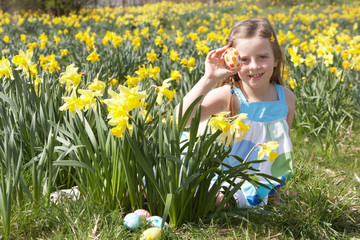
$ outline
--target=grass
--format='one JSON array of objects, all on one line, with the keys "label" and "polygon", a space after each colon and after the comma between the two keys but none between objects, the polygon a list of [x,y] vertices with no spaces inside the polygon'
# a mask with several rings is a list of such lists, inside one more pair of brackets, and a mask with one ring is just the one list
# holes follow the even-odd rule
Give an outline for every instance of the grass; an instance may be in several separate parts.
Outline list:
[{"label": "grass", "polygon": [[[285,196],[280,206],[275,207],[267,206],[263,209],[228,209],[228,216],[213,216],[193,222],[189,222],[176,229],[168,229],[163,232],[164,239],[355,239],[360,238],[360,194],[359,190],[360,184],[354,174],[360,175],[360,167],[358,163],[360,155],[358,148],[360,144],[359,128],[346,134],[339,136],[340,148],[338,155],[326,153],[316,140],[307,139],[293,131],[292,138],[295,156],[295,175],[283,189]],[[138,239],[147,226],[133,232],[125,228],[123,224],[123,218],[127,213],[124,209],[116,210],[109,210],[108,206],[96,204],[91,199],[57,205],[52,204],[48,207],[31,204],[26,205],[21,209],[17,209],[13,216],[11,237],[16,239]],[[230,213],[235,213],[244,217],[244,219],[232,218]],[[285,194],[290,191],[295,193]]]}]

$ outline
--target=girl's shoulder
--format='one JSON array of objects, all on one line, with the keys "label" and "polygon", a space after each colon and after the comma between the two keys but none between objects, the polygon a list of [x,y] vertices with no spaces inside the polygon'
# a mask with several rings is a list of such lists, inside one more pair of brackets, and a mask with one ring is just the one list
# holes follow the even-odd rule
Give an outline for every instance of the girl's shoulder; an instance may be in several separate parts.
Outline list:
[{"label": "girl's shoulder", "polygon": [[202,103],[202,107],[209,108],[210,108],[216,113],[222,112],[227,110],[231,94],[230,89],[231,89],[229,85],[225,85],[220,87],[212,89],[211,91],[206,94]]},{"label": "girl's shoulder", "polygon": [[289,89],[285,87],[283,87],[284,91],[285,99],[288,110],[287,122],[290,130],[292,123],[295,112],[295,96],[293,92]]},{"label": "girl's shoulder", "polygon": [[293,92],[289,89],[283,86],[283,87],[285,98],[287,105],[294,105],[295,107],[295,96]]}]

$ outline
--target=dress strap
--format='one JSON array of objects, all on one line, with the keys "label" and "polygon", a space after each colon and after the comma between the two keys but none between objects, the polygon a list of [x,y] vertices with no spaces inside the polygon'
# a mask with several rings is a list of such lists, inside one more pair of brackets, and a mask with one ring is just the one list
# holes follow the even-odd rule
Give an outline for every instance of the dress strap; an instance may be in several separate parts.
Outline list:
[{"label": "dress strap", "polygon": [[280,102],[284,102],[285,101],[285,97],[284,90],[282,86],[278,84],[274,84],[278,95],[279,99]]},{"label": "dress strap", "polygon": [[246,103],[247,101],[245,97],[240,89],[241,88],[235,88],[231,90],[234,90],[235,93],[239,99],[241,103]]}]

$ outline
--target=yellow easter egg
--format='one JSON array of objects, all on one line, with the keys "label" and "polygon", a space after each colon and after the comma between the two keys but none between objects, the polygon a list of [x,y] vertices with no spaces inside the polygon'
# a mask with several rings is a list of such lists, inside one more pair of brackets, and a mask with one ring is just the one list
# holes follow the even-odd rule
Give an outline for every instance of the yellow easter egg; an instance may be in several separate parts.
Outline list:
[{"label": "yellow easter egg", "polygon": [[151,227],[153,228],[150,228],[144,231],[140,239],[141,240],[160,240],[161,238],[161,228]]}]

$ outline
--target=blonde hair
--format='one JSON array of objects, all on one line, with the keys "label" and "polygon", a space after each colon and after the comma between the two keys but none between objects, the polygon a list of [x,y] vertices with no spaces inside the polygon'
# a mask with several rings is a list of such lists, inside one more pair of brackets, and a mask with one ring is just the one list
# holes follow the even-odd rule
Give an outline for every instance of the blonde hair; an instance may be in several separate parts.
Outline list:
[{"label": "blonde hair", "polygon": [[[227,45],[234,48],[238,40],[242,38],[244,39],[251,38],[257,36],[263,38],[269,38],[274,56],[275,60],[278,62],[276,66],[270,79],[270,83],[284,85],[283,76],[285,62],[285,58],[281,48],[279,44],[274,30],[270,22],[264,18],[260,19],[251,19],[243,20],[239,22],[234,25],[226,40]],[[242,88],[242,83],[239,77],[238,72],[228,78],[222,80],[215,86],[218,87],[225,85],[230,85],[232,90],[235,87]],[[230,106],[231,116],[235,115],[234,111],[233,100],[233,93],[230,100]]]}]

